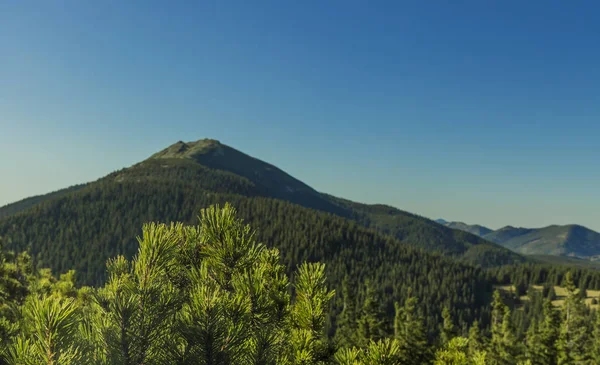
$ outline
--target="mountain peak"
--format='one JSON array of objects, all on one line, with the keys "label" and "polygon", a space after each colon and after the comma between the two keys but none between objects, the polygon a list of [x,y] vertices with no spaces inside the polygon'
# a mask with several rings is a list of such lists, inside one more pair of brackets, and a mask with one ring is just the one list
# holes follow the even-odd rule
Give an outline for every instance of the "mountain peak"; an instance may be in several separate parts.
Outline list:
[{"label": "mountain peak", "polygon": [[201,139],[196,141],[188,142],[179,141],[150,157],[151,159],[162,158],[192,158],[209,153],[223,154],[224,153],[223,149],[224,145],[219,142],[218,140],[206,138],[207,139]]}]

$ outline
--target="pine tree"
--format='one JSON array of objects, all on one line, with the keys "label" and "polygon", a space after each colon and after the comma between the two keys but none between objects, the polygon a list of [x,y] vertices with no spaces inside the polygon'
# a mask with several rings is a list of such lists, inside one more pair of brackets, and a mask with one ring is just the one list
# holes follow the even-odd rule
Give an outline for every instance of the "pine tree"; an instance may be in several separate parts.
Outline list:
[{"label": "pine tree", "polygon": [[445,306],[442,312],[442,317],[443,321],[440,330],[440,336],[441,344],[444,345],[451,341],[450,340],[456,336],[456,329],[454,324],[452,318],[449,308]]},{"label": "pine tree", "polygon": [[476,352],[472,355],[468,354],[468,339],[463,337],[455,337],[447,343],[443,348],[438,350],[435,355],[434,365],[486,365],[486,353],[481,351]]},{"label": "pine tree", "polygon": [[556,343],[559,335],[560,325],[560,314],[554,307],[550,299],[545,299],[543,307],[543,320],[540,324],[539,329],[539,346],[536,352],[537,356],[537,359],[532,359],[535,364],[546,365],[552,365],[557,363],[557,358]]},{"label": "pine tree", "polygon": [[514,331],[511,324],[511,314],[509,309],[503,302],[499,291],[494,292],[492,307],[492,329],[491,340],[489,346],[489,354],[492,364],[505,365],[511,365],[516,363],[517,348],[516,339],[514,335]]},{"label": "pine tree", "polygon": [[558,364],[562,365],[573,364],[582,364],[589,360],[589,353],[586,352],[590,340],[585,316],[586,308],[584,303],[573,281],[571,272],[568,272],[565,277],[564,286],[567,291],[567,296],[564,304],[562,308],[562,323],[560,328],[560,332],[557,344],[558,354]]},{"label": "pine tree", "polygon": [[356,318],[355,297],[351,292],[348,276],[346,276],[342,284],[342,290],[343,308],[337,319],[336,324],[337,329],[334,338],[334,342],[339,348],[352,347],[356,345],[357,320]]},{"label": "pine tree", "polygon": [[395,304],[396,312],[394,323],[394,332],[395,338],[399,343],[401,348],[400,355],[403,364],[410,365],[418,365],[428,363],[432,358],[427,339],[427,335],[422,317],[419,313],[417,306],[417,298],[411,295],[413,290],[409,289],[407,299],[402,307],[397,303]]},{"label": "pine tree", "polygon": [[592,352],[592,358],[595,362],[596,364],[600,364],[600,310],[596,310],[596,319],[594,327],[593,335]]},{"label": "pine tree", "polygon": [[152,223],[143,226],[138,253],[131,261],[120,256],[108,262],[109,280],[105,286],[95,291],[89,288],[74,289],[72,272],[57,280],[47,271],[42,271],[34,284],[35,294],[28,297],[22,309],[23,317],[19,324],[19,335],[9,346],[0,348],[0,363],[35,365],[89,365],[211,364],[216,365],[242,364],[281,365],[302,364],[319,365],[330,359],[324,332],[324,325],[333,292],[326,289],[324,264],[301,264],[295,276],[295,299],[292,304],[285,268],[279,262],[279,252],[256,242],[253,231],[239,220],[234,209],[227,204],[224,208],[212,207],[201,212],[200,226],[167,225]]},{"label": "pine tree", "polygon": [[552,284],[549,288],[547,298],[552,301],[552,300],[556,300],[556,293],[555,289],[553,285]]},{"label": "pine tree", "polygon": [[368,346],[371,341],[377,341],[381,339],[385,336],[385,332],[383,316],[373,287],[369,281],[365,282],[366,290],[365,296],[361,310],[360,317],[358,321],[357,344],[363,347]]},{"label": "pine tree", "polygon": [[295,354],[294,362],[302,364],[306,363],[311,364],[318,364],[326,360],[327,349],[323,331],[327,313],[328,305],[334,294],[333,290],[328,292],[325,281],[325,265],[318,263],[305,263],[300,266],[298,270],[296,286],[296,300],[293,307],[292,316],[293,321],[292,336],[292,347]]},{"label": "pine tree", "polygon": [[534,320],[532,320],[526,334],[525,342],[526,346],[526,358],[530,359],[533,364],[537,364],[541,363],[542,359],[540,352],[543,350],[541,344],[541,336],[539,331],[537,322]]},{"label": "pine tree", "polygon": [[482,336],[478,321],[475,320],[469,330],[468,345],[468,353],[471,358],[476,354],[484,351],[484,345]]},{"label": "pine tree", "polygon": [[401,348],[399,342],[394,339],[387,338],[376,341],[372,341],[366,349],[362,360],[364,365],[398,365],[403,363],[400,356],[401,352]]}]

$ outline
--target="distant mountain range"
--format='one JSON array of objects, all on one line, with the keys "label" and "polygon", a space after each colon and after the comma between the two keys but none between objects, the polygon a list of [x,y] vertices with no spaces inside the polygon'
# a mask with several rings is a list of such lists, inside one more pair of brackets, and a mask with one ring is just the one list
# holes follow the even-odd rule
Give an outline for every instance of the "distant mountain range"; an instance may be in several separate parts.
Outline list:
[{"label": "distant mountain range", "polygon": [[453,229],[457,229],[474,234],[478,236],[483,237],[487,234],[493,232],[492,230],[486,227],[479,225],[470,225],[460,222],[449,222],[439,218],[435,221],[445,226]]},{"label": "distant mountain range", "polygon": [[579,225],[553,225],[541,228],[527,228],[507,226],[495,231],[480,225],[471,225],[460,222],[450,222],[439,218],[436,222],[450,228],[462,230],[479,236],[492,242],[499,244],[516,252],[527,255],[564,256],[596,261],[600,261],[600,233]]}]

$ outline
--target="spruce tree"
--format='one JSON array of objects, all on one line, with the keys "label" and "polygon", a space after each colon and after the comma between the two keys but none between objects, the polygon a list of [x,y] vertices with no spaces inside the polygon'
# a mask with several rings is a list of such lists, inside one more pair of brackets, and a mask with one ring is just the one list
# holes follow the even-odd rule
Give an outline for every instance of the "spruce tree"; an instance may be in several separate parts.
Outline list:
[{"label": "spruce tree", "polygon": [[557,363],[557,356],[556,343],[558,339],[560,327],[560,312],[555,309],[550,299],[545,299],[543,307],[543,320],[539,326],[539,347],[537,352],[536,350],[537,359],[532,359],[535,364],[546,365],[552,365]]},{"label": "spruce tree", "polygon": [[594,326],[593,337],[592,348],[591,346],[592,357],[596,364],[600,364],[600,310],[596,310],[596,320]]},{"label": "spruce tree", "polygon": [[355,298],[351,290],[348,277],[346,276],[343,281],[342,286],[342,292],[343,308],[336,321],[336,330],[334,338],[334,342],[338,348],[352,347],[356,345],[357,324]]},{"label": "spruce tree", "polygon": [[452,318],[450,311],[447,306],[443,308],[442,315],[442,324],[440,330],[440,339],[442,346],[446,344],[453,338],[456,336],[456,329],[454,324]]},{"label": "spruce tree", "polygon": [[583,364],[589,361],[590,355],[587,351],[590,339],[588,331],[588,324],[585,317],[586,311],[585,305],[574,283],[571,271],[565,275],[564,286],[567,291],[567,295],[562,310],[562,320],[559,337],[557,342],[558,360],[558,365],[577,364]]},{"label": "spruce tree", "polygon": [[366,289],[365,296],[361,310],[360,316],[358,321],[357,344],[362,347],[368,346],[371,341],[377,341],[381,339],[385,336],[385,326],[382,312],[380,308],[379,302],[374,289],[370,281],[366,281],[365,285]]},{"label": "spruce tree", "polygon": [[526,347],[525,356],[532,361],[533,364],[541,364],[542,358],[540,352],[542,351],[541,340],[541,336],[539,331],[537,321],[532,320],[526,334],[525,343]]},{"label": "spruce tree", "polygon": [[492,364],[503,365],[511,365],[516,363],[517,347],[516,339],[514,333],[511,322],[511,314],[509,309],[504,303],[499,291],[494,292],[492,307],[491,340],[489,346],[489,354]]},{"label": "spruce tree", "polygon": [[417,306],[417,298],[411,295],[413,290],[409,289],[407,299],[402,307],[396,302],[396,313],[394,323],[394,332],[395,338],[400,344],[401,349],[400,356],[403,364],[410,365],[418,365],[428,363],[431,359],[432,355],[428,344],[426,331],[423,318]]},{"label": "spruce tree", "polygon": [[468,353],[471,358],[476,354],[481,352],[484,350],[484,346],[483,339],[479,325],[479,321],[475,320],[469,330],[468,345]]}]

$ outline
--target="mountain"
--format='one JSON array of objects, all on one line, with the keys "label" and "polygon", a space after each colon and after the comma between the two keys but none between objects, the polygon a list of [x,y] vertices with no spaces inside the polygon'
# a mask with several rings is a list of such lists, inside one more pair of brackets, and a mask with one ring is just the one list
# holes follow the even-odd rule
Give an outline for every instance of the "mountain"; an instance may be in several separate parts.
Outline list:
[{"label": "mountain", "polygon": [[476,225],[471,225],[461,222],[449,222],[439,218],[436,222],[450,228],[459,230],[471,233],[480,237],[483,237],[490,233],[494,231],[484,226],[474,224]]},{"label": "mountain", "polygon": [[427,304],[426,313],[431,328],[435,329],[443,305],[457,307],[457,321],[468,324],[481,313],[491,294],[492,287],[484,272],[477,265],[485,267],[524,262],[523,256],[469,233],[444,227],[428,219],[385,205],[367,205],[321,193],[276,167],[214,140],[207,139],[188,143],[178,142],[132,166],[112,173],[84,186],[39,198],[32,205],[21,202],[12,205],[12,214],[0,219],[0,235],[9,249],[20,250],[28,249],[38,266],[49,266],[55,273],[75,269],[81,284],[97,284],[105,281],[105,263],[107,259],[121,254],[131,258],[137,248],[136,238],[143,224],[150,221],[195,223],[198,212],[209,205],[230,202],[248,224],[258,229],[257,237],[268,246],[279,248],[284,265],[291,268],[305,261],[321,261],[326,263],[330,284],[338,290],[344,277],[357,284],[369,280],[376,284],[375,289],[384,297],[382,304],[393,314],[394,302],[406,298],[408,285]]},{"label": "mountain", "polygon": [[444,226],[469,232],[477,235],[489,241],[499,244],[516,252],[526,255],[549,256],[560,256],[591,260],[600,260],[600,233],[579,225],[553,225],[541,228],[526,228],[509,226],[493,231],[478,225],[469,225],[458,222],[443,222]]},{"label": "mountain", "polygon": [[[193,184],[198,188],[221,194],[234,194],[249,197],[262,197],[276,199],[285,201],[352,220],[386,235],[390,235],[401,241],[418,247],[453,255],[465,255],[475,262],[484,265],[492,265],[522,261],[522,258],[510,253],[475,235],[467,234],[460,230],[445,228],[428,219],[385,205],[365,205],[318,192],[306,184],[294,178],[277,167],[247,155],[214,139],[204,139],[193,142],[178,142],[156,153],[146,160],[129,168],[118,171],[90,185],[131,182],[143,182],[157,184],[162,181],[178,182]],[[68,194],[70,190],[65,190],[36,199],[38,203]],[[12,204],[23,209],[31,207],[23,202]],[[70,192],[79,191],[84,186],[79,186]],[[489,252],[492,257],[486,257]]]},{"label": "mountain", "polygon": [[487,239],[500,244],[503,244],[517,237],[525,235],[530,233],[536,229],[523,228],[510,226],[506,226],[495,231],[491,232],[486,235]]},{"label": "mountain", "polygon": [[585,227],[578,225],[554,225],[538,229],[510,228],[502,229],[500,234],[493,233],[483,237],[494,241],[516,252],[529,255],[544,255],[565,256],[589,259],[600,259],[600,233],[591,230]]}]

